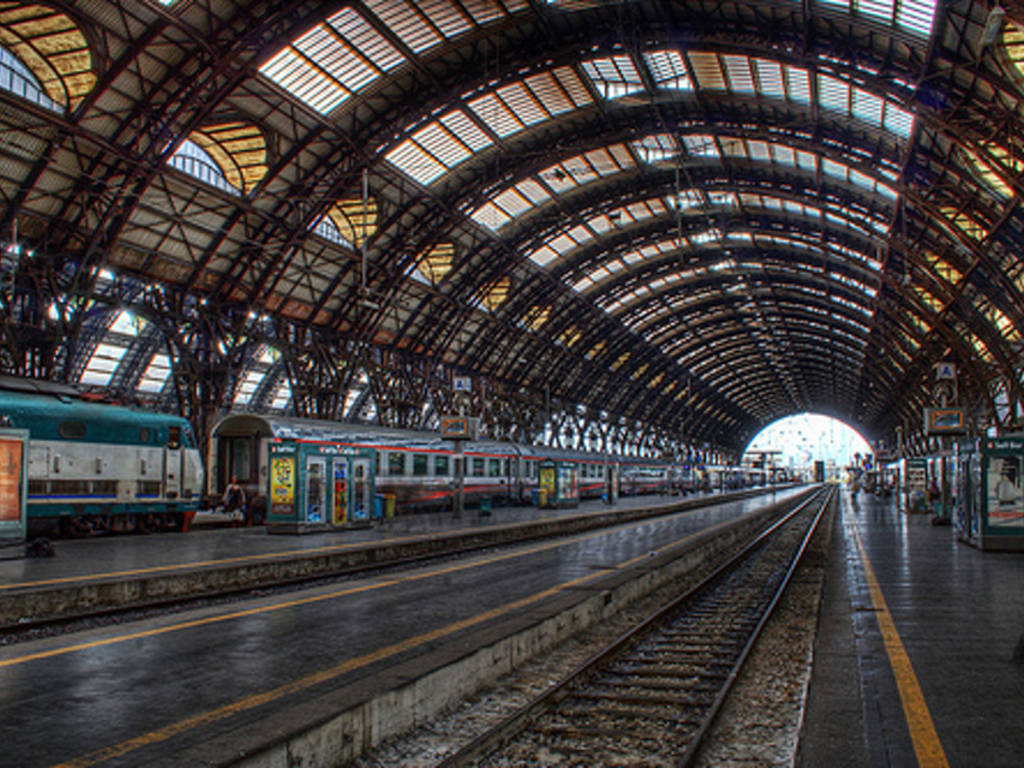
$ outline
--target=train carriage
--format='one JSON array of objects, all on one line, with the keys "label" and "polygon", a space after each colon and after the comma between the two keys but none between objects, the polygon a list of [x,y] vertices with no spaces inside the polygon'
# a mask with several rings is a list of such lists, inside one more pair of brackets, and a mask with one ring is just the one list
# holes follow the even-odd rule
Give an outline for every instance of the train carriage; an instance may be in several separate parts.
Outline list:
[{"label": "train carriage", "polygon": [[184,418],[138,409],[84,400],[74,388],[46,382],[0,377],[0,424],[29,431],[28,493],[27,502],[29,535],[69,535],[107,531],[147,531],[167,528],[184,529],[198,507],[204,480],[201,458],[190,426]]}]

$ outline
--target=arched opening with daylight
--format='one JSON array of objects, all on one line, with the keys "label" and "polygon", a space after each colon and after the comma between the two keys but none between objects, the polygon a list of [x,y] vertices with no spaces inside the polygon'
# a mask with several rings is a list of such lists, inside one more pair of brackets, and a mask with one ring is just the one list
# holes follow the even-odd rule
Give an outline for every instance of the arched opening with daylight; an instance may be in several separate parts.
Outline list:
[{"label": "arched opening with daylight", "polygon": [[869,443],[857,430],[840,420],[830,416],[808,412],[782,418],[763,428],[750,442],[743,453],[743,464],[759,465],[762,461],[765,468],[785,469],[790,476],[814,477],[815,462],[823,462],[827,479],[839,478],[844,469],[854,463],[857,457],[863,458],[874,453]]}]

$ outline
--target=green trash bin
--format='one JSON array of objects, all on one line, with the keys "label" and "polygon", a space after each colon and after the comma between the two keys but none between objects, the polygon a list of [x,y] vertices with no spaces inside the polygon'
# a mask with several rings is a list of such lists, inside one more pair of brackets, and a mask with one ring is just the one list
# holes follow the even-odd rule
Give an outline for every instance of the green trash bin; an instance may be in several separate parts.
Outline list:
[{"label": "green trash bin", "polygon": [[389,520],[394,519],[396,502],[396,495],[392,493],[384,493],[382,495],[384,503],[384,515],[385,519]]}]

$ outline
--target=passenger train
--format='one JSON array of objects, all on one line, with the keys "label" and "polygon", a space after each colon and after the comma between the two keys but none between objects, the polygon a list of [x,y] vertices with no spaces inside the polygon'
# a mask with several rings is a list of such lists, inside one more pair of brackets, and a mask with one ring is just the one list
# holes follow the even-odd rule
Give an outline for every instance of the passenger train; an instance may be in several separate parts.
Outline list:
[{"label": "passenger train", "polygon": [[[395,495],[397,510],[410,511],[442,508],[451,505],[455,493],[457,450],[455,444],[437,433],[253,414],[238,414],[226,416],[213,428],[208,459],[210,499],[219,499],[233,477],[242,485],[256,509],[254,516],[261,519],[265,515],[269,444],[282,439],[374,448],[376,493]],[[575,464],[579,498],[600,498],[614,482],[618,495],[666,492],[689,492],[709,486],[709,475],[704,469],[650,459],[605,456],[600,454],[485,440],[465,441],[462,451],[464,463],[464,498],[469,505],[488,498],[492,503],[530,504],[539,485],[539,462],[550,460]]]},{"label": "passenger train", "polygon": [[204,472],[200,453],[190,425],[185,418],[144,410],[84,400],[75,388],[54,383],[0,376],[0,425],[29,431],[27,514],[29,535],[72,535],[106,531],[146,531],[172,528],[183,530],[197,510],[204,484]]}]

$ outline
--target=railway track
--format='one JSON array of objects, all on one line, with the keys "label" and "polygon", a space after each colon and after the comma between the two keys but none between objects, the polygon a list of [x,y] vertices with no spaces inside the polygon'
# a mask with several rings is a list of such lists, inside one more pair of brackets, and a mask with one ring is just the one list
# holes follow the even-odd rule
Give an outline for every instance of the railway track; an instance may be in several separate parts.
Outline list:
[{"label": "railway track", "polygon": [[830,486],[802,503],[699,584],[637,625],[537,698],[448,757],[439,768],[517,766],[690,766],[757,638],[786,587],[820,519],[836,493]]}]

